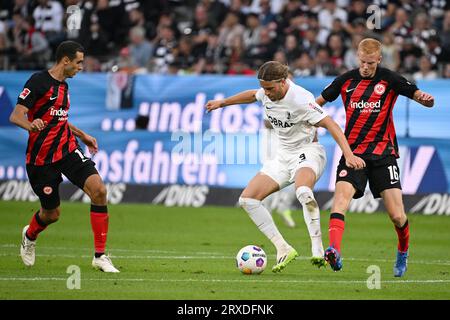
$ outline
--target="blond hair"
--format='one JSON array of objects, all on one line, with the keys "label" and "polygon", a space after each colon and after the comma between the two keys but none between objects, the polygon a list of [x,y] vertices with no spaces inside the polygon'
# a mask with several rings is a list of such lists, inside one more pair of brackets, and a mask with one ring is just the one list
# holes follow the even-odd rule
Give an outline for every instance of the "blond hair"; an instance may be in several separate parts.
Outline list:
[{"label": "blond hair", "polygon": [[381,44],[378,40],[371,38],[366,38],[361,41],[358,46],[358,51],[360,51],[365,54],[370,54],[378,52],[381,54]]},{"label": "blond hair", "polygon": [[258,79],[264,81],[279,81],[287,78],[289,70],[288,66],[276,61],[268,61],[261,66],[258,71]]}]

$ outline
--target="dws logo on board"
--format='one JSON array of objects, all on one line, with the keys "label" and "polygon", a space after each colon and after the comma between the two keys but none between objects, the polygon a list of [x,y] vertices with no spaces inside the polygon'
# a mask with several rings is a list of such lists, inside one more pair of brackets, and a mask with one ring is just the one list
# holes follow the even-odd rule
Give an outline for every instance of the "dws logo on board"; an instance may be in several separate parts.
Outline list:
[{"label": "dws logo on board", "polygon": [[424,197],[408,211],[412,213],[422,213],[425,215],[443,215],[450,216],[450,194],[444,194],[434,193],[428,195]]},{"label": "dws logo on board", "polygon": [[195,186],[191,186],[173,185],[163,189],[154,199],[151,204],[163,204],[168,207],[175,206],[185,206],[200,207],[205,204],[206,198],[209,192],[209,187],[205,185]]}]

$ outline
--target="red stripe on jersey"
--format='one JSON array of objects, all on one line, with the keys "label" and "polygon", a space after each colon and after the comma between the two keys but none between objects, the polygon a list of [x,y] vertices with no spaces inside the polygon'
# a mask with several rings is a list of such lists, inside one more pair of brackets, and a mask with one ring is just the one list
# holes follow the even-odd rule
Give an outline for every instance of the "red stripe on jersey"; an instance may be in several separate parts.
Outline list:
[{"label": "red stripe on jersey", "polygon": [[64,130],[61,137],[60,142],[62,143],[59,143],[56,151],[53,156],[52,161],[53,162],[54,162],[62,158],[62,150],[64,143],[62,142],[67,140],[68,125],[66,122],[66,125],[63,130]]},{"label": "red stripe on jersey", "polygon": [[[343,102],[344,107],[346,107],[346,123],[348,123],[354,111],[349,108],[347,108],[346,99],[347,101],[347,94],[346,90],[347,90],[352,80],[353,79],[348,79],[344,84],[343,90],[341,90],[341,94]],[[358,87],[360,83],[361,82],[359,82],[356,87]],[[353,95],[355,92],[352,92]],[[354,90],[356,91],[356,89]]]},{"label": "red stripe on jersey", "polygon": [[[360,113],[349,135],[347,140],[350,145],[355,142],[361,130],[369,117],[371,113],[369,111],[364,113]],[[372,80],[362,80],[355,89],[355,93],[353,94],[349,103],[351,104],[351,101],[359,102],[361,98],[368,86]],[[347,114],[356,112],[356,108],[351,108],[349,105],[348,109]],[[373,102],[373,96],[372,94],[368,101],[369,102]],[[350,119],[350,115],[346,122],[348,124]]]},{"label": "red stripe on jersey", "polygon": [[[389,121],[384,135],[382,139],[383,140],[379,142],[375,148],[372,153],[377,155],[381,155],[384,151],[386,148],[388,141],[391,141],[393,147],[395,145],[391,134],[393,131],[393,137],[395,137],[395,130],[393,122],[393,117],[392,113],[393,109],[392,109],[389,115]],[[398,95],[395,95],[392,101],[392,105],[395,104]],[[392,154],[396,155],[395,148],[392,153]]]},{"label": "red stripe on jersey", "polygon": [[346,90],[347,90],[351,82],[351,79],[350,79],[346,81],[343,85],[341,89],[341,94],[344,106],[345,106],[345,102],[347,98],[347,94]]},{"label": "red stripe on jersey", "polygon": [[48,102],[50,98],[53,94],[53,87],[51,87],[34,105],[31,109],[28,110],[27,115],[28,120],[31,122],[34,120],[34,116],[37,110],[43,106],[44,104]]},{"label": "red stripe on jersey", "polygon": [[[28,110],[27,115],[28,121],[32,122],[34,119],[35,112],[40,108],[47,102],[48,102],[53,93],[53,87],[51,87],[50,90],[45,93],[43,97],[42,97],[36,102],[32,108]],[[29,134],[27,151],[26,152],[26,163],[28,164],[30,161],[32,148],[34,145],[38,137],[40,132],[31,132],[30,130]]]},{"label": "red stripe on jersey", "polygon": [[[56,125],[52,127],[45,139],[38,153],[35,161],[35,165],[39,166],[45,164],[45,160],[52,145],[53,141],[57,135],[57,134],[63,125],[67,124],[67,121],[58,121]],[[64,95],[64,86],[60,85],[58,88],[58,96],[54,105],[50,110],[53,109],[57,110],[63,105]],[[48,112],[41,118],[49,123],[53,120],[53,117],[59,117],[57,116],[52,116],[50,111]]]},{"label": "red stripe on jersey", "polygon": [[396,144],[395,141],[396,133],[394,123],[392,119],[389,124],[389,136],[391,143],[391,144],[393,147],[391,154],[397,156],[398,158],[398,156],[397,152],[395,148]]},{"label": "red stripe on jersey", "polygon": [[76,149],[77,149],[78,145],[75,136],[72,134],[68,134],[70,130],[68,126],[68,122],[66,122],[65,125],[64,131],[61,137],[57,150],[54,155],[52,161],[55,162],[59,160],[63,157],[62,151],[63,147],[67,142],[67,140],[69,144],[68,151],[70,153]]},{"label": "red stripe on jersey", "polygon": [[359,145],[357,147],[354,151],[355,154],[363,154],[366,150],[370,143],[373,142],[381,128],[382,125],[387,117],[391,117],[392,113],[392,109],[390,108],[393,98],[395,103],[396,94],[392,89],[387,96],[384,103],[379,110],[381,110],[376,120],[371,127],[363,142]]}]

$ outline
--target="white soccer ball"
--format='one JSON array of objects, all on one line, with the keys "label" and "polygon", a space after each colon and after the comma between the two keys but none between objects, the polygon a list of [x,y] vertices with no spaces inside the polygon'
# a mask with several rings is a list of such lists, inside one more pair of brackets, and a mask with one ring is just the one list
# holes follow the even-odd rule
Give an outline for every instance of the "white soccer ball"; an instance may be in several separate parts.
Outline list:
[{"label": "white soccer ball", "polygon": [[236,263],[238,268],[242,273],[247,274],[259,274],[263,272],[267,264],[267,257],[263,249],[258,246],[254,245],[249,245],[242,248],[238,253],[236,257]]}]

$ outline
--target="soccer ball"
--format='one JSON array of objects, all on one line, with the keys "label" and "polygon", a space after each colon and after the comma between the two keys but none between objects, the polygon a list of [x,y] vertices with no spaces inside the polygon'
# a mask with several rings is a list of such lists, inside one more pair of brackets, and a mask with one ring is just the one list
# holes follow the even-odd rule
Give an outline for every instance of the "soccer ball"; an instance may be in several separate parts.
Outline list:
[{"label": "soccer ball", "polygon": [[263,249],[255,245],[249,245],[242,248],[238,253],[236,257],[236,263],[238,268],[242,273],[247,274],[259,274],[263,272],[267,264],[267,257]]}]

